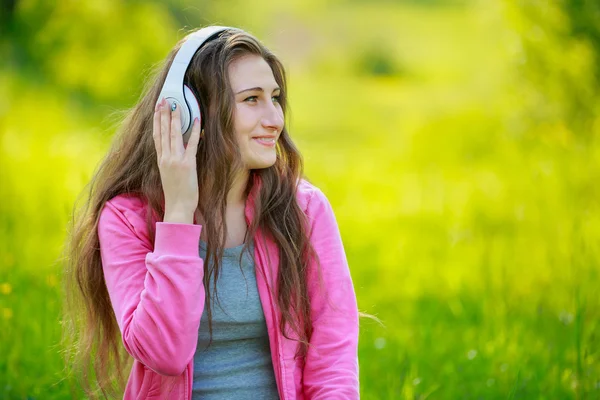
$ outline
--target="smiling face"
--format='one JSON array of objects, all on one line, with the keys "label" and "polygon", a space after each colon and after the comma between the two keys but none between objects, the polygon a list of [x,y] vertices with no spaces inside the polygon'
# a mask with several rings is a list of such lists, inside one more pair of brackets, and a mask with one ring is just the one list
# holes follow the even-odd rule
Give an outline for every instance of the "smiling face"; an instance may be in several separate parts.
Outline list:
[{"label": "smiling face", "polygon": [[228,68],[229,79],[234,95],[235,102],[234,119],[235,134],[240,150],[243,162],[248,170],[266,168],[276,163],[276,142],[284,126],[284,116],[279,100],[280,90],[269,65],[261,56],[249,54],[232,61]]}]

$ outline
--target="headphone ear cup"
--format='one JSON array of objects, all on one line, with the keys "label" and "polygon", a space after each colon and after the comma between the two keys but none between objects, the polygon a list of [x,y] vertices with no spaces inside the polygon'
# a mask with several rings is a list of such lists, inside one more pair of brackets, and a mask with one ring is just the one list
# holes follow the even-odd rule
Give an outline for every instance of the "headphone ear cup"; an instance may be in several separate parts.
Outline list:
[{"label": "headphone ear cup", "polygon": [[[201,126],[202,122],[202,118],[200,109],[199,102],[191,90],[187,85],[184,85],[184,95],[188,110],[190,115],[189,122],[184,132],[181,132],[185,135],[191,133],[192,128],[194,119],[198,117]],[[182,125],[182,131],[184,128]]]}]

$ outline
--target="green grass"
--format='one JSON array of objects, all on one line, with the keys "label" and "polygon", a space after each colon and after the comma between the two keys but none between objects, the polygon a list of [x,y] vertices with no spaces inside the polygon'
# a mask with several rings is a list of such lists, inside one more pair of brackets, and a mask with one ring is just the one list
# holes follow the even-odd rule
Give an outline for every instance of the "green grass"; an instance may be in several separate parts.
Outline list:
[{"label": "green grass", "polygon": [[[358,4],[324,7],[318,12],[304,11],[298,23],[309,25],[315,51],[306,55],[305,65],[293,57],[293,51],[278,41],[284,62],[288,59],[292,110],[291,131],[305,157],[307,175],[331,200],[341,229],[361,310],[378,316],[386,327],[364,318],[360,333],[361,399],[521,399],[596,398],[600,396],[600,299],[597,294],[600,226],[597,183],[600,172],[600,145],[591,140],[585,144],[563,125],[527,120],[527,94],[518,84],[508,28],[496,12],[474,7],[442,8]],[[0,125],[0,355],[0,398],[19,399],[72,398],[62,374],[59,350],[60,266],[57,262],[71,206],[107,147],[106,122],[98,110],[79,109],[66,94],[28,84],[21,76],[1,74],[5,94],[20,92],[20,102],[10,105]],[[382,48],[362,54],[379,40]],[[40,118],[30,121],[30,109],[36,109]],[[381,57],[377,65],[365,61]]]}]

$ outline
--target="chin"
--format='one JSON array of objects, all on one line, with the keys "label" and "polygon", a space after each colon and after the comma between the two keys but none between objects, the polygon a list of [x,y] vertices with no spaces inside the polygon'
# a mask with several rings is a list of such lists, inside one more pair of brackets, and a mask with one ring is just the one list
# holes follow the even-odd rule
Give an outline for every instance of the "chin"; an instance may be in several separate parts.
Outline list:
[{"label": "chin", "polygon": [[273,161],[256,161],[249,163],[250,167],[249,169],[263,169],[271,167],[275,164],[276,160],[276,159],[271,160]]}]

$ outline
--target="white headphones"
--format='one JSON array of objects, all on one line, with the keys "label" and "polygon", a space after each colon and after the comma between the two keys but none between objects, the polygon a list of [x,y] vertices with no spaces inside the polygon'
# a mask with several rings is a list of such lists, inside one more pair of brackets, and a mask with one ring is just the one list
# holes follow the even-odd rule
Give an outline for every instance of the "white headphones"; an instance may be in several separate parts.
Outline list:
[{"label": "white headphones", "polygon": [[223,26],[210,26],[201,29],[190,34],[178,51],[173,61],[157,100],[157,106],[162,98],[165,98],[173,111],[175,103],[180,108],[182,136],[192,131],[193,120],[197,117],[202,124],[202,118],[198,99],[194,95],[188,86],[183,84],[185,74],[193,56],[201,47],[205,43],[217,37],[222,32],[228,29],[237,29]]}]

